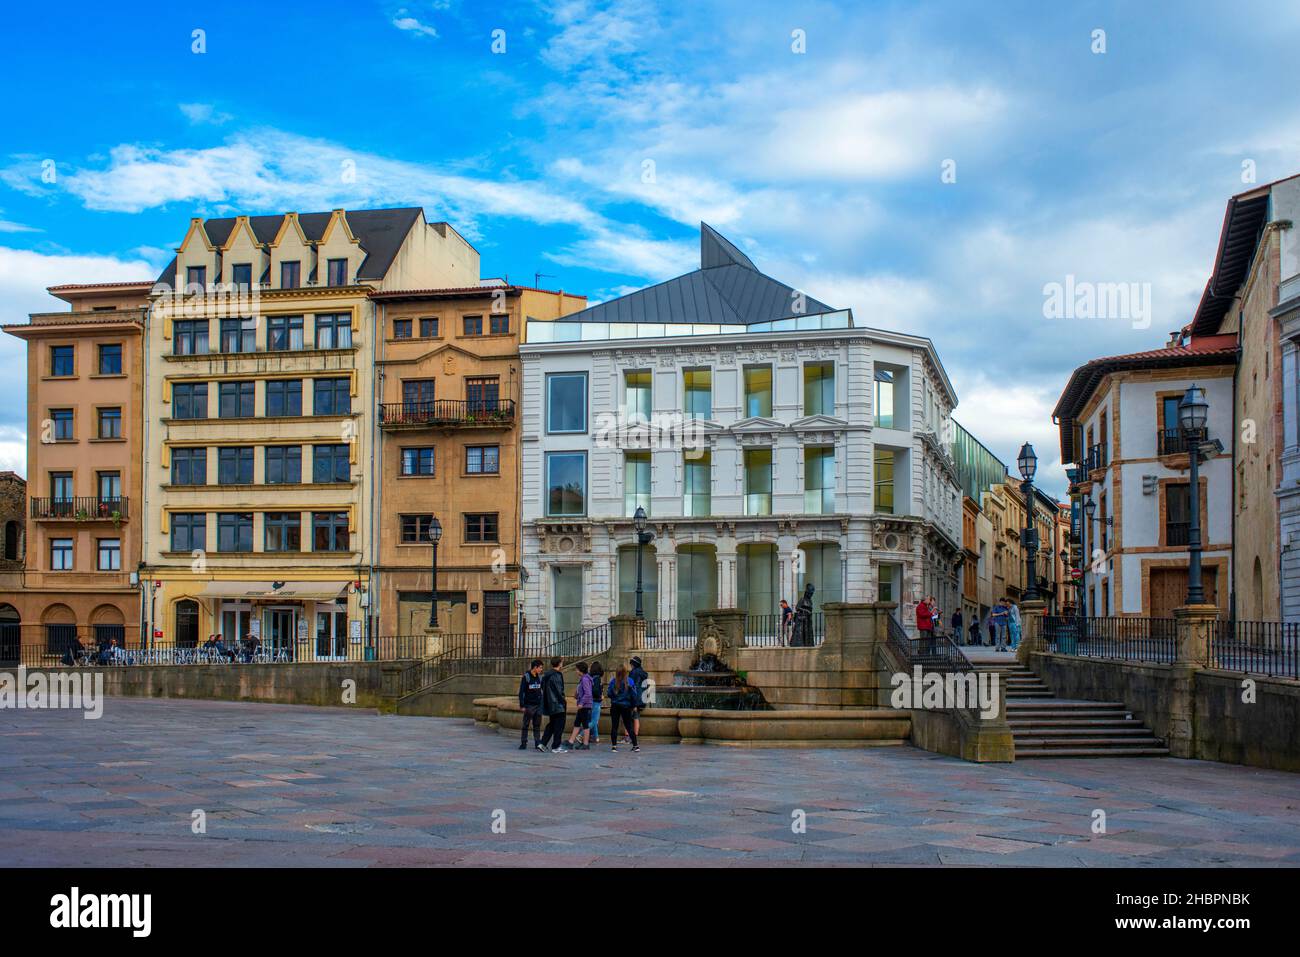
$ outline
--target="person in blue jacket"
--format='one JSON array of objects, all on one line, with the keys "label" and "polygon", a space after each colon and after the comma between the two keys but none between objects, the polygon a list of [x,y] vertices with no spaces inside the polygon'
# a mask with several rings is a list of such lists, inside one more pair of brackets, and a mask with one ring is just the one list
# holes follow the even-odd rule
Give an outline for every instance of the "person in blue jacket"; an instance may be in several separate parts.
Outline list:
[{"label": "person in blue jacket", "polygon": [[608,686],[608,696],[611,706],[611,752],[618,752],[618,732],[620,720],[624,725],[630,738],[633,752],[639,752],[634,715],[637,702],[636,688],[625,667],[620,666]]}]

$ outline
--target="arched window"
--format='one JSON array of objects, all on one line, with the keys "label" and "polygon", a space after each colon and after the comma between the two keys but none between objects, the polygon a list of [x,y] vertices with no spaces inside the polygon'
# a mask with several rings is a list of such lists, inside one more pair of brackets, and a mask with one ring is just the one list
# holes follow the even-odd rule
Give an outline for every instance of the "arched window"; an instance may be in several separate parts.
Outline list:
[{"label": "arched window", "polygon": [[198,645],[199,611],[196,601],[185,599],[176,603],[175,610],[175,643],[177,648],[194,648]]}]

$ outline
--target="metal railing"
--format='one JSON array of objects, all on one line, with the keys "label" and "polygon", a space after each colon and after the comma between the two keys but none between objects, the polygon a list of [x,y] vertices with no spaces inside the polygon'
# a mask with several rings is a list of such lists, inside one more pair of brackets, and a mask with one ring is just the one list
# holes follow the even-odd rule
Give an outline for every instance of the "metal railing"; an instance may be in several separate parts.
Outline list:
[{"label": "metal railing", "polygon": [[82,496],[78,497],[31,497],[30,513],[33,519],[73,519],[81,521],[121,521],[127,519],[129,502],[127,497],[103,498],[96,496]]},{"label": "metal railing", "polygon": [[1165,544],[1169,546],[1187,546],[1190,539],[1190,522],[1166,522],[1165,529]]},{"label": "metal railing", "polygon": [[[788,623],[783,623],[781,614],[768,614],[764,615],[747,615],[745,623],[745,644],[751,647],[791,647],[794,639],[794,615],[789,618]],[[825,636],[825,613],[816,612],[812,614],[811,642],[803,646],[821,646]]]},{"label": "metal railing", "polygon": [[1176,622],[1171,618],[1117,617],[1086,618],[1057,616],[1046,616],[1043,625],[1043,638],[1048,650],[1056,653],[1089,657],[1151,662],[1173,662],[1176,650]]},{"label": "metal railing", "polygon": [[[340,638],[312,638],[305,642],[262,640],[256,643],[240,640],[225,642],[219,647],[187,642],[151,641],[146,647],[125,645],[122,626],[96,626],[96,640],[85,642],[75,656],[75,663],[81,665],[127,666],[152,665],[325,663],[355,661],[396,661],[424,658],[427,647],[427,636],[384,636],[356,643]],[[65,655],[75,648],[76,625],[60,629],[47,628],[47,641],[42,645],[22,645],[19,660],[27,667],[53,667],[64,663]],[[108,638],[118,638],[117,648],[113,648]]]},{"label": "metal railing", "polygon": [[1205,442],[1207,437],[1207,430],[1203,428],[1186,432],[1180,428],[1157,430],[1157,446],[1159,455],[1167,455],[1187,453],[1189,449]]},{"label": "metal railing", "polygon": [[1207,666],[1225,670],[1296,679],[1300,679],[1300,622],[1266,621],[1235,621],[1220,619],[1213,623],[1209,642]]},{"label": "metal railing", "polygon": [[931,637],[912,638],[899,621],[892,616],[888,616],[887,643],[907,668],[919,665],[925,670],[963,672],[974,671],[974,666],[947,634],[936,634]]},{"label": "metal railing", "polygon": [[639,620],[636,625],[636,647],[657,650],[687,650],[694,647],[698,638],[698,625],[695,617],[679,619],[651,619]]},{"label": "metal railing", "polygon": [[1100,442],[1089,447],[1085,459],[1084,465],[1087,472],[1100,469],[1105,468],[1108,464],[1106,447]]},{"label": "metal railing", "polygon": [[515,421],[515,402],[511,399],[443,400],[380,403],[380,425],[394,426],[453,425],[480,426],[487,425],[509,425]]}]

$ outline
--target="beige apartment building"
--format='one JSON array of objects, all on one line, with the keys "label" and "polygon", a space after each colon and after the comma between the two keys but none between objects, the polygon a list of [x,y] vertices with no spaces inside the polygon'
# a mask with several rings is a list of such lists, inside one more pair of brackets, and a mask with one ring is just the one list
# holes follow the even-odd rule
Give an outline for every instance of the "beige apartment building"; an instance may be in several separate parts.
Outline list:
[{"label": "beige apartment building", "polygon": [[372,457],[377,454],[374,367],[380,332],[372,293],[402,289],[475,286],[479,281],[479,254],[447,223],[427,223],[419,207],[192,220],[173,262],[160,279],[146,331],[144,493],[146,606],[154,640],[188,647],[218,633],[230,642],[253,634],[267,652],[295,660],[366,657],[379,630],[373,568],[379,531],[371,525]]},{"label": "beige apartment building", "polygon": [[[140,595],[131,578],[141,558],[140,464],[143,438],[142,335],[151,282],[57,285],[48,291],[70,307],[65,311],[31,314],[28,322],[3,326],[5,332],[27,342],[28,471],[25,531],[6,521],[5,540],[6,579],[20,587],[6,588],[0,613],[6,632],[20,632],[24,661],[57,660],[75,637],[89,647],[116,639],[122,645],[137,645],[141,618]],[[20,542],[25,549],[20,573],[14,562]]]}]

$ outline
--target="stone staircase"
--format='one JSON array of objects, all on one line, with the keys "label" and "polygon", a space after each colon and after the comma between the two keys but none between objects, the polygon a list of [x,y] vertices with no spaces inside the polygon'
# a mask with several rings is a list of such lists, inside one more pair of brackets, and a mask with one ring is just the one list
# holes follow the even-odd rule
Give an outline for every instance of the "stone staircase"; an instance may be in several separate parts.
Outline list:
[{"label": "stone staircase", "polygon": [[1167,756],[1170,750],[1120,703],[1058,699],[1047,685],[1033,672],[1018,663],[976,664],[978,671],[996,671],[1006,687],[1007,717],[1014,741],[1016,759],[1076,757],[1082,758]]}]

